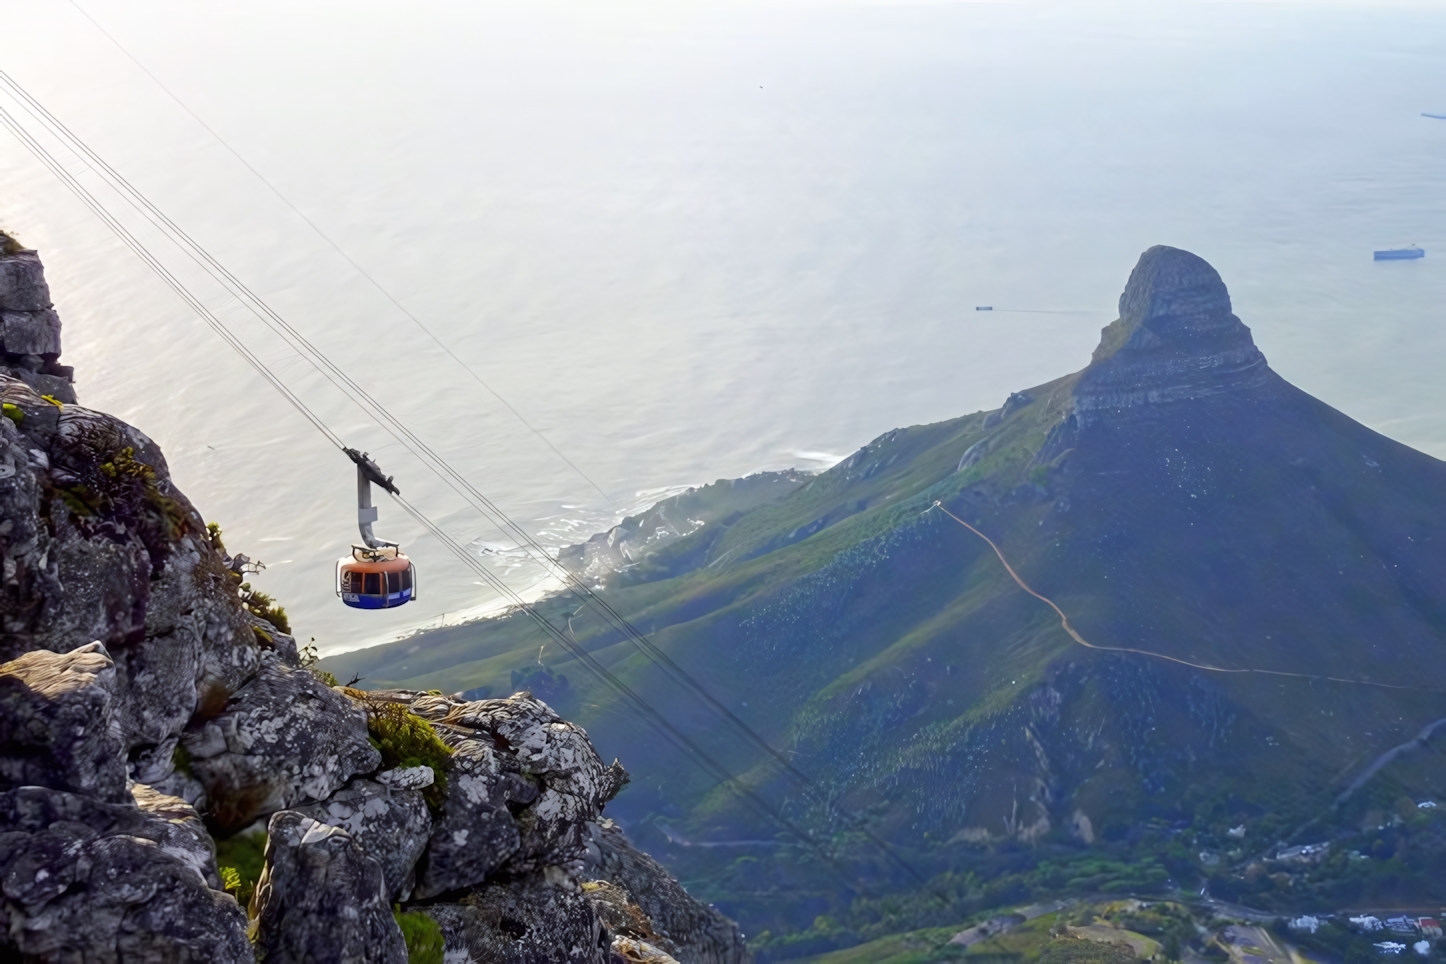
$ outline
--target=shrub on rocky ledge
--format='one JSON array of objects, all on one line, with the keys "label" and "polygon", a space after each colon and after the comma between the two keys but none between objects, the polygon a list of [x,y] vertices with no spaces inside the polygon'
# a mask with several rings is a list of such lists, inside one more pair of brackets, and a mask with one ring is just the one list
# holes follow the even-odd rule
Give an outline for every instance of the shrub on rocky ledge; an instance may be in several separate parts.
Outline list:
[{"label": "shrub on rocky ledge", "polygon": [[410,712],[405,705],[371,699],[366,705],[370,743],[382,754],[384,769],[429,766],[434,774],[434,783],[422,791],[430,809],[438,810],[446,796],[446,772],[450,767],[452,751],[438,736],[429,722]]}]

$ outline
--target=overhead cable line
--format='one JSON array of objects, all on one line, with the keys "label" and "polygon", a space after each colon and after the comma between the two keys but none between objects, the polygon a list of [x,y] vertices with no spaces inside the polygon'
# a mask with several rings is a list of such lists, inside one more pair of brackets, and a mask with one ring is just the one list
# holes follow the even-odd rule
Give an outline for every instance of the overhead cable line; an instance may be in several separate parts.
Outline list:
[{"label": "overhead cable line", "polygon": [[448,486],[481,513],[496,528],[511,535],[528,556],[554,574],[606,624],[622,634],[675,681],[689,689],[749,742],[764,752],[837,818],[842,817],[920,884],[928,885],[924,877],[888,843],[855,819],[850,819],[828,800],[827,792],[727,707],[580,578],[551,555],[526,529],[517,523],[330,358],[155,205],[11,77],[0,70],[0,84],[10,90],[32,116],[92,167],[111,187],[274,332],[300,353],[312,366],[398,442],[431,468]]},{"label": "overhead cable line", "polygon": [[[392,497],[426,530],[495,589],[532,617],[549,637],[616,692],[670,743],[696,763],[705,773],[749,802],[785,831],[793,835],[848,880],[849,876],[833,855],[807,831],[770,804],[668,720],[586,650],[548,620],[445,530],[397,493]],[[0,104],[0,122],[134,252],[268,382],[338,449],[347,448],[338,435],[204,304],[110,212],[53,154],[24,128],[4,106]],[[848,882],[865,894],[868,888],[855,878]]]},{"label": "overhead cable line", "polygon": [[48,151],[26,131],[4,107],[0,105],[0,122],[104,223],[233,349],[336,447],[345,448],[344,444],[262,360],[233,334],[207,305],[194,295],[120,222]]},{"label": "overhead cable line", "polygon": [[618,504],[605,490],[560,450],[514,406],[478,374],[475,369],[460,357],[366,269],[205,121],[108,31],[76,0],[70,0],[71,4],[124,55],[212,137],[353,268],[399,311],[412,322],[435,344],[510,412],[525,427],[616,509]]}]

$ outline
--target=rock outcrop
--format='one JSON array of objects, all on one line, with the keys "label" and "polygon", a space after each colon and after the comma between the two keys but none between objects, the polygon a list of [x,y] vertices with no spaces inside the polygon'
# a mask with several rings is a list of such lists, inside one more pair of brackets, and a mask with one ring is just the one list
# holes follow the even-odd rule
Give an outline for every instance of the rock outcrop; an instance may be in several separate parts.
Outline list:
[{"label": "rock outcrop", "polygon": [[266,868],[255,893],[258,928],[258,945],[263,960],[277,964],[301,964],[331,960],[375,964],[405,964],[406,946],[389,908],[383,870],[346,831],[291,811],[282,811],[270,819],[266,849]]},{"label": "rock outcrop", "polygon": [[223,830],[237,830],[250,824],[259,816],[304,803],[327,799],[356,774],[376,772],[382,755],[368,742],[366,715],[362,709],[303,668],[288,666],[276,652],[264,653],[256,675],[236,692],[214,718],[195,721],[185,732],[181,745],[189,755],[191,772],[207,792],[210,819]]},{"label": "rock outcrop", "polygon": [[111,803],[127,798],[125,757],[112,703],[115,685],[115,667],[101,643],[94,642],[62,654],[45,651],[30,652],[0,666],[0,780],[7,786],[38,786],[89,795]]},{"label": "rock outcrop", "polygon": [[7,928],[0,935],[0,959],[35,961],[170,961],[230,964],[255,960],[246,933],[246,916],[233,897],[214,888],[216,873],[210,841],[196,816],[182,801],[157,796],[140,787],[136,799],[126,803],[107,803],[80,795],[33,785],[0,793],[0,903]]},{"label": "rock outcrop", "polygon": [[76,401],[72,385],[72,370],[58,362],[61,351],[61,323],[50,297],[41,262],[36,252],[25,248],[10,236],[0,232],[0,370],[27,383],[40,394],[48,394],[63,403]]},{"label": "rock outcrop", "polygon": [[676,879],[651,857],[635,848],[615,822],[605,818],[588,826],[587,875],[597,883],[587,891],[612,932],[655,946],[685,964],[744,964],[751,958],[739,926],[716,909],[693,899]]},{"label": "rock outcrop", "polygon": [[420,790],[391,787],[372,779],[358,778],[323,801],[295,808],[295,812],[324,824],[346,831],[380,867],[388,899],[394,901],[409,900],[414,887],[415,869],[431,838],[433,821]]},{"label": "rock outcrop", "polygon": [[1119,301],[1120,318],[1105,328],[1090,365],[1082,374],[1075,391],[1075,410],[1078,418],[1086,421],[1099,413],[1196,398],[1265,384],[1272,375],[1248,328],[1233,313],[1227,287],[1211,264],[1189,252],[1164,245],[1145,250],[1132,272]]},{"label": "rock outcrop", "polygon": [[[9,243],[0,252],[0,717],[0,960],[239,962],[402,964],[413,941],[461,960],[612,964],[614,938],[583,886],[589,875],[589,830],[627,779],[619,764],[605,765],[582,730],[527,693],[481,702],[421,692],[366,693],[334,685],[303,664],[281,613],[242,587],[243,566],[172,483],[159,449],[136,428],[76,404],[67,372],[59,367],[59,329],[38,257]],[[667,893],[686,910],[644,901],[666,932],[699,908],[658,866],[640,864],[619,887],[629,893]],[[264,858],[244,854],[265,824]]]}]

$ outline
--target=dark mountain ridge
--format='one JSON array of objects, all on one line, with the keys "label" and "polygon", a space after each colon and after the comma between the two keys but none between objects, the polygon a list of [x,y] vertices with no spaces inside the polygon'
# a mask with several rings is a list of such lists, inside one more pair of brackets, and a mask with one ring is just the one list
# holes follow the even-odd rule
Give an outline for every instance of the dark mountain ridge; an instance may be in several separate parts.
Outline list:
[{"label": "dark mountain ridge", "polygon": [[[1290,385],[1268,367],[1213,267],[1188,252],[1157,246],[1141,256],[1090,364],[1081,372],[1014,394],[1000,410],[888,433],[782,499],[669,543],[609,582],[609,600],[821,786],[810,796],[600,623],[574,622],[579,638],[601,660],[807,825],[831,833],[858,816],[933,869],[965,867],[981,846],[1087,846],[1164,820],[1211,841],[1243,821],[1253,846],[1361,821],[1402,796],[1446,796],[1446,765],[1430,748],[1399,754],[1338,806],[1339,795],[1382,754],[1446,715],[1446,464],[1382,436]],[[331,660],[336,672],[421,686],[488,683],[537,651],[528,626],[512,617],[434,646],[424,637]],[[672,839],[757,837],[777,830],[660,746],[616,811],[639,827],[666,823]],[[762,889],[711,856],[677,845],[674,865],[720,875],[719,892],[746,921],[778,921],[784,898],[739,896]],[[1051,609],[1016,586],[985,541],[932,508],[936,501],[989,536],[1033,589],[1055,601],[1087,642],[1155,654],[1091,651],[1069,638]],[[604,745],[623,738],[622,715],[584,682],[572,711]],[[1287,675],[1205,671],[1160,656],[1230,670],[1266,670]]]}]

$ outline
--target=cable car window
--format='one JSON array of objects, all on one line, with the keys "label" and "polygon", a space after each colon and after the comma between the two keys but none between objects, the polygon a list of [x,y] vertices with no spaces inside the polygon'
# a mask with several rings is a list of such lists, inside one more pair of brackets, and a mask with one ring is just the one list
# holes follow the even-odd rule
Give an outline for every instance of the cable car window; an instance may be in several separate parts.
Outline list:
[{"label": "cable car window", "polygon": [[412,572],[410,567],[401,573],[401,588],[403,592],[412,590]]},{"label": "cable car window", "polygon": [[365,594],[370,595],[381,595],[379,573],[365,573]]},{"label": "cable car window", "polygon": [[399,574],[395,572],[386,572],[387,588],[388,595],[399,591]]}]

